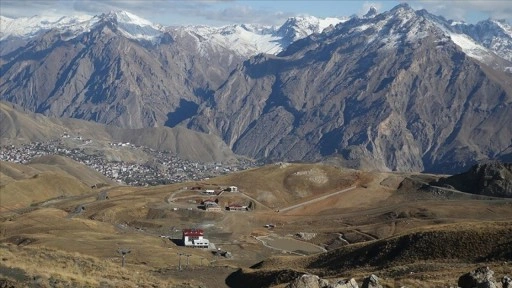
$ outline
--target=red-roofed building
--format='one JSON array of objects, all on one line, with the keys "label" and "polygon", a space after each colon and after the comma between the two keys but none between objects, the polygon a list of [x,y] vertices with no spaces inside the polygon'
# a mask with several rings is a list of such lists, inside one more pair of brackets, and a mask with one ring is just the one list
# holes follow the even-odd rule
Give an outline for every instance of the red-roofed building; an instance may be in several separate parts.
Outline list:
[{"label": "red-roofed building", "polygon": [[185,246],[189,247],[200,248],[208,248],[209,246],[209,240],[203,238],[204,234],[204,231],[200,229],[185,229],[182,231],[183,235],[182,239]]}]

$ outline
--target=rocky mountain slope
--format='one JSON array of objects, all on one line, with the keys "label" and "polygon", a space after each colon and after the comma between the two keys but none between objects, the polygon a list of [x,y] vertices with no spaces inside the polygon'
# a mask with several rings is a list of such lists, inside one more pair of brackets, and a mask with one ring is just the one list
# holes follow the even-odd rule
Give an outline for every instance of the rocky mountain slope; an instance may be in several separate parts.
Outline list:
[{"label": "rocky mountain slope", "polygon": [[344,19],[291,18],[279,28],[245,24],[222,27],[163,27],[129,13],[120,11],[94,16],[45,20],[39,17],[19,19],[1,18],[0,99],[16,103],[29,110],[52,116],[79,118],[122,127],[135,128],[186,125],[190,128],[220,136],[235,152],[252,157],[272,160],[302,160],[313,161],[340,156],[346,165],[379,169],[453,172],[472,164],[477,160],[504,157],[505,150],[511,153],[509,120],[511,95],[511,27],[505,22],[490,20],[471,25],[449,21],[422,10],[416,11],[403,4],[379,15],[374,8],[363,16]]},{"label": "rocky mountain slope", "polygon": [[335,24],[342,20],[334,19],[322,20],[315,18],[292,19],[280,28],[249,25],[236,25],[218,28],[204,27],[162,27],[127,12],[119,11],[92,17],[61,18],[49,20],[39,17],[17,19],[1,18],[2,24],[1,44],[3,48],[0,62],[2,74],[0,85],[1,99],[16,103],[31,110],[51,116],[79,118],[122,127],[135,128],[162,126],[174,126],[184,118],[193,116],[198,105],[208,100],[211,94],[225,79],[236,65],[251,56],[261,52],[277,53],[292,41],[309,34],[319,32],[330,24]]},{"label": "rocky mountain slope", "polygon": [[[297,41],[277,56],[258,55],[240,65],[214,95],[213,101],[203,104],[197,116],[188,121],[188,127],[206,132],[220,135],[235,152],[257,158],[316,161],[330,156],[339,155],[358,167],[363,161],[372,168],[415,171],[456,171],[479,159],[500,157],[500,152],[510,147],[512,105],[512,75],[492,68],[482,63],[483,59],[474,53],[474,46],[467,45],[468,38],[451,31],[436,17],[423,10],[415,11],[405,4],[373,17],[354,18],[337,26],[334,30]],[[486,49],[488,57],[511,66],[509,62]]]},{"label": "rocky mountain slope", "polygon": [[191,50],[188,43],[184,42],[174,46],[173,37],[163,33],[158,46],[147,40],[136,41],[130,37],[126,37],[127,29],[119,25],[116,18],[104,15],[92,29],[67,41],[59,30],[51,30],[22,48],[2,57],[2,78],[0,85],[2,99],[16,103],[31,110],[51,116],[79,118],[122,127],[136,128],[162,126],[167,122],[175,121],[176,113],[180,114],[179,108],[196,105],[201,97],[206,97],[209,87],[217,87],[230,69],[230,65],[226,65],[222,55],[214,52],[210,53],[210,58],[198,61],[201,57]]},{"label": "rocky mountain slope", "polygon": [[451,25],[455,31],[466,34],[478,43],[485,47],[490,49],[500,56],[512,62],[512,26],[504,21],[488,19],[489,20],[481,21],[475,24],[469,24],[451,22]]}]

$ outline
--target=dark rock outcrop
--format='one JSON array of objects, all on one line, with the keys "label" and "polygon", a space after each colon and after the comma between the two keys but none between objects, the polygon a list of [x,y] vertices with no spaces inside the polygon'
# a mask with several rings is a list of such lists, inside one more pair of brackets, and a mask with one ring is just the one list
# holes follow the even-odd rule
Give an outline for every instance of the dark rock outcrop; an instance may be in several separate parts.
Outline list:
[{"label": "dark rock outcrop", "polygon": [[501,281],[502,287],[503,288],[512,288],[512,278],[508,276],[504,276]]},{"label": "dark rock outcrop", "polygon": [[467,273],[461,276],[458,281],[458,286],[461,288],[496,288],[498,287],[493,275],[494,275],[494,271],[493,271],[487,267],[480,267],[472,271]]},{"label": "dark rock outcrop", "polygon": [[436,182],[432,183],[433,185],[447,187],[451,187],[464,192],[497,197],[512,197],[512,163],[503,163],[497,161],[491,162],[474,165],[473,167],[466,172],[452,176],[447,178],[443,178]]},{"label": "dark rock outcrop", "polygon": [[379,282],[380,279],[375,275],[373,274],[364,279],[363,282],[362,288],[382,288],[382,286]]}]

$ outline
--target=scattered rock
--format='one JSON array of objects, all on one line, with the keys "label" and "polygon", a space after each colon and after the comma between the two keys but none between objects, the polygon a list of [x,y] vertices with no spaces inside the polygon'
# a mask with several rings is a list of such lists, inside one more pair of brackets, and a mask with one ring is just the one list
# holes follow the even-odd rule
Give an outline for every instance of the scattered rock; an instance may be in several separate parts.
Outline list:
[{"label": "scattered rock", "polygon": [[494,272],[488,267],[480,267],[472,271],[461,276],[458,281],[458,286],[461,288],[498,288],[497,284],[493,276]]},{"label": "scattered rock", "polygon": [[336,283],[331,284],[325,287],[326,288],[357,288],[359,287],[357,283],[354,278],[349,279],[351,280],[345,281],[343,280]]},{"label": "scattered rock", "polygon": [[362,288],[382,288],[382,286],[379,282],[380,280],[376,275],[372,274],[368,277],[366,277],[363,281],[363,283]]},{"label": "scattered rock", "polygon": [[327,280],[311,274],[303,274],[290,283],[287,288],[342,288],[359,288],[359,287],[354,277],[349,280],[340,280],[334,283],[331,283]]},{"label": "scattered rock", "polygon": [[82,212],[84,212],[86,208],[85,209],[85,205],[81,204],[77,206],[76,206],[73,211],[68,214],[68,218],[71,218],[78,215],[82,214]]},{"label": "scattered rock", "polygon": [[308,233],[304,232],[300,232],[296,234],[297,237],[303,240],[308,241],[312,239],[318,235],[315,233]]},{"label": "scattered rock", "polygon": [[290,288],[322,288],[320,285],[320,279],[318,276],[310,274],[304,274],[297,278],[288,285],[285,287]]},{"label": "scattered rock", "polygon": [[512,278],[506,275],[506,276],[503,277],[501,282],[502,284],[502,288],[512,288]]},{"label": "scattered rock", "polygon": [[103,200],[108,200],[109,198],[107,191],[103,191],[99,193],[96,200],[100,201]]}]

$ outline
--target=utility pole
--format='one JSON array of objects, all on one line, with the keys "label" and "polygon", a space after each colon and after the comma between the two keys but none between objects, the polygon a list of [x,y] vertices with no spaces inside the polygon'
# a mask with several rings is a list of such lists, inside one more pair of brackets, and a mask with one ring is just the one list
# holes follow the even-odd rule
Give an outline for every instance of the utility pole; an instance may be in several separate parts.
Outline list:
[{"label": "utility pole", "polygon": [[193,255],[188,254],[184,255],[187,257],[187,262],[186,267],[190,266],[189,265],[189,257]]},{"label": "utility pole", "polygon": [[131,253],[131,250],[127,248],[120,248],[116,251],[120,254],[121,254],[122,258],[122,267],[126,266],[125,265],[125,258],[127,254]]},{"label": "utility pole", "polygon": [[182,271],[181,260],[181,256],[186,254],[180,253],[176,253],[179,255],[179,259],[178,266],[179,271]]}]

